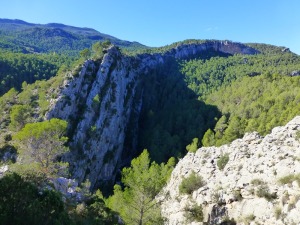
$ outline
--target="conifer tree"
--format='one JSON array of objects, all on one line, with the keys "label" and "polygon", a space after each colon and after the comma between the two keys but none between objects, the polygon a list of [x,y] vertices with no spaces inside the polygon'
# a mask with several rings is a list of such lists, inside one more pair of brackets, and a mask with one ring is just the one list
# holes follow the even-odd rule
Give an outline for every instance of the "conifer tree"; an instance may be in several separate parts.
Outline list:
[{"label": "conifer tree", "polygon": [[127,224],[133,225],[156,224],[164,224],[161,216],[159,203],[156,199],[156,197],[159,192],[166,183],[175,163],[174,157],[170,159],[167,164],[158,164],[154,162],[150,162],[148,150],[144,150],[140,156],[132,160],[131,167],[122,169],[122,181],[125,187],[124,189],[119,185],[115,185],[114,190],[114,195],[108,199],[108,206],[113,210],[119,213],[121,217],[125,222]]}]

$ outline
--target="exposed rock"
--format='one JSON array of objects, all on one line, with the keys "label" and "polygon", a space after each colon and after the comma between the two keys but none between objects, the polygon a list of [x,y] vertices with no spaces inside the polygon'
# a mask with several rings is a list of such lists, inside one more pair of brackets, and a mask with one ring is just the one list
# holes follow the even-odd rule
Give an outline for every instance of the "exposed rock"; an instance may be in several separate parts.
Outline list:
[{"label": "exposed rock", "polygon": [[[136,147],[136,142],[138,127],[138,122],[143,102],[143,95],[144,89],[142,81],[143,77],[149,75],[149,72],[170,58],[183,59],[194,58],[208,51],[213,51],[225,54],[254,54],[259,53],[255,50],[242,44],[226,41],[208,41],[202,44],[183,44],[162,54],[143,54],[133,57],[122,55],[117,47],[111,46],[107,49],[102,62],[96,62],[88,59],[82,67],[77,69],[67,76],[58,98],[51,100],[51,108],[46,115],[47,119],[55,117],[67,120],[72,131],[71,153],[65,157],[70,164],[72,176],[80,182],[89,179],[92,184],[91,188],[95,188],[102,184],[106,184],[113,181],[118,170],[126,159],[130,160]],[[125,150],[125,138],[128,146]]]},{"label": "exposed rock", "polygon": [[[162,213],[167,219],[166,225],[184,224],[186,221],[184,215],[184,208],[177,206],[195,204],[202,205],[204,214],[204,221],[208,224],[219,224],[227,218],[233,218],[239,224],[279,224],[300,224],[300,190],[298,180],[293,178],[284,184],[279,182],[280,179],[289,175],[295,175],[300,174],[300,143],[297,139],[296,133],[300,130],[300,116],[296,117],[285,126],[274,128],[270,134],[263,138],[259,136],[257,132],[247,134],[241,139],[233,141],[230,145],[226,145],[219,147],[205,147],[201,148],[195,153],[189,153],[182,159],[179,162],[172,173],[171,178],[164,190],[162,191],[162,195],[168,194],[168,198],[165,198],[162,203]],[[205,186],[196,190],[189,196],[185,194],[179,194],[179,187],[183,179],[193,171],[202,177],[206,183]],[[218,169],[217,162],[226,152],[229,156],[229,160],[223,170]]]},{"label": "exposed rock", "polygon": [[283,47],[282,52],[290,52],[290,49],[285,47]]},{"label": "exposed rock", "polygon": [[3,165],[5,166],[1,166],[0,169],[0,178],[4,176],[5,172],[7,172],[9,168],[8,169],[8,165]]},{"label": "exposed rock", "polygon": [[299,76],[300,75],[300,71],[299,71],[295,70],[297,71],[292,71],[290,75],[291,76]]},{"label": "exposed rock", "polygon": [[78,191],[78,182],[74,179],[69,179],[62,177],[58,177],[60,178],[53,179],[52,182],[54,186],[54,188],[58,191],[65,197],[69,199],[73,199],[77,202],[81,202],[82,201],[84,197],[82,192],[80,191]]}]

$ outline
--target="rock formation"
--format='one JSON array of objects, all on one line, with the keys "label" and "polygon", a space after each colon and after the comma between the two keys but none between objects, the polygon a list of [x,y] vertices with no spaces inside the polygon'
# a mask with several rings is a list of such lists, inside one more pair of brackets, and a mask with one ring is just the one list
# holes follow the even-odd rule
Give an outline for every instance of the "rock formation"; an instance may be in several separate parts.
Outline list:
[{"label": "rock formation", "polygon": [[208,41],[202,44],[182,44],[162,54],[141,54],[134,57],[121,54],[117,47],[111,46],[107,49],[102,61],[87,60],[82,67],[77,69],[67,76],[62,89],[59,92],[59,97],[51,101],[51,108],[46,115],[47,120],[54,117],[63,119],[69,122],[71,140],[70,144],[72,152],[65,158],[70,162],[72,177],[78,179],[79,183],[88,178],[92,184],[92,188],[97,187],[113,180],[118,170],[126,161],[130,161],[136,146],[136,141],[138,129],[138,122],[141,110],[145,102],[143,102],[144,90],[142,81],[144,77],[149,76],[149,72],[169,59],[185,59],[194,58],[201,54],[205,54],[206,51],[212,51],[224,54],[254,54],[259,53],[254,49],[238,43],[214,41]]},{"label": "rock formation", "polygon": [[[167,218],[166,224],[170,225],[189,224],[268,224],[276,225],[287,224],[300,224],[300,144],[299,140],[300,128],[300,115],[288,123],[286,126],[274,128],[269,135],[262,137],[256,132],[247,134],[241,139],[235,140],[231,144],[218,147],[205,147],[201,148],[195,153],[188,153],[184,158],[180,160],[176,167],[173,171],[170,180],[159,198],[162,202],[162,215]],[[203,179],[202,185],[194,188],[191,194],[180,193],[179,189],[183,180],[188,178],[193,171]],[[202,205],[203,213],[203,222],[190,221],[187,220],[189,208]],[[231,219],[231,223],[227,222]],[[223,165],[221,163],[223,159]]]}]

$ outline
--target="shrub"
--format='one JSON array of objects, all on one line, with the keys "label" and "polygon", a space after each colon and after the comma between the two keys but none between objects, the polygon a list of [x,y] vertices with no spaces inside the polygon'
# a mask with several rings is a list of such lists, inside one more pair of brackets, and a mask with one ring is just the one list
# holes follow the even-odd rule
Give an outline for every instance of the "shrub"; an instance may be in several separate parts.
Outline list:
[{"label": "shrub", "polygon": [[98,94],[94,96],[96,97],[93,98],[92,106],[95,111],[97,111],[100,105],[100,99]]},{"label": "shrub", "polygon": [[236,225],[237,224],[235,220],[232,218],[230,219],[229,217],[225,217],[220,224],[221,225]]},{"label": "shrub", "polygon": [[276,199],[277,197],[276,193],[270,193],[268,187],[265,185],[261,185],[261,187],[260,185],[256,191],[257,198],[258,197],[263,197],[267,200],[270,201]]},{"label": "shrub", "polygon": [[198,205],[194,203],[193,205],[185,208],[185,215],[184,215],[186,218],[188,222],[196,221],[197,222],[202,222],[204,218],[203,214],[203,210],[201,204],[199,207]]},{"label": "shrub", "polygon": [[300,131],[299,129],[296,133],[296,138],[295,139],[299,141],[300,139]]},{"label": "shrub", "polygon": [[243,197],[242,198],[241,191],[239,190],[235,190],[233,193],[233,195],[236,201],[242,201]]},{"label": "shrub", "polygon": [[198,138],[194,138],[191,144],[187,145],[186,148],[187,151],[190,152],[194,153],[198,150],[199,146],[199,142]]},{"label": "shrub", "polygon": [[217,164],[218,168],[221,170],[223,170],[228,162],[229,160],[229,154],[227,153],[223,155],[220,155],[222,156],[218,159]]},{"label": "shrub", "polygon": [[278,207],[276,207],[274,211],[275,217],[277,221],[281,216],[282,214],[282,208]]},{"label": "shrub", "polygon": [[246,225],[250,224],[251,221],[255,220],[255,215],[253,214],[251,214],[247,216],[243,219],[244,224],[248,224]]},{"label": "shrub", "polygon": [[70,224],[71,222],[65,209],[60,193],[52,190],[39,190],[37,186],[28,181],[26,181],[20,176],[14,173],[6,175],[0,179],[0,224],[15,224],[22,225],[29,224],[33,225],[46,224],[55,224],[57,225]]},{"label": "shrub", "polygon": [[276,199],[277,197],[276,193],[270,193],[267,185],[263,180],[259,179],[253,179],[251,182],[252,185],[257,186],[256,193],[255,191],[256,196],[262,198],[262,197],[269,201]]},{"label": "shrub", "polygon": [[251,182],[251,184],[255,185],[256,186],[265,184],[265,182],[263,180],[259,179],[255,178],[257,179],[253,179]]},{"label": "shrub", "polygon": [[204,186],[204,182],[202,177],[198,175],[193,171],[188,177],[183,179],[181,185],[180,183],[179,190],[180,194],[190,194],[194,191],[198,189],[203,186]]},{"label": "shrub", "polygon": [[285,176],[279,179],[279,183],[282,184],[288,184],[294,182],[292,181],[297,181],[297,182],[300,186],[300,174],[292,174]]}]

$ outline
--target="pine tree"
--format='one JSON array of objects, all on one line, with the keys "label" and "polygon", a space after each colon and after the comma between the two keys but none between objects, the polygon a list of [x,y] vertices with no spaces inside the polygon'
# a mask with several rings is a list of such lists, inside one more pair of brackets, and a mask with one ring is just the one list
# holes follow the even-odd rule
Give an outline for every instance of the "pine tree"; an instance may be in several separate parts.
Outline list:
[{"label": "pine tree", "polygon": [[108,206],[113,210],[119,213],[121,217],[125,222],[127,224],[133,225],[156,224],[164,224],[161,216],[159,203],[156,199],[156,197],[159,192],[166,183],[175,163],[173,158],[170,159],[167,164],[158,164],[154,162],[150,163],[149,154],[147,150],[144,150],[140,156],[132,160],[131,167],[122,169],[122,181],[125,187],[123,191],[120,185],[115,185],[114,190],[114,195],[108,199]]}]

